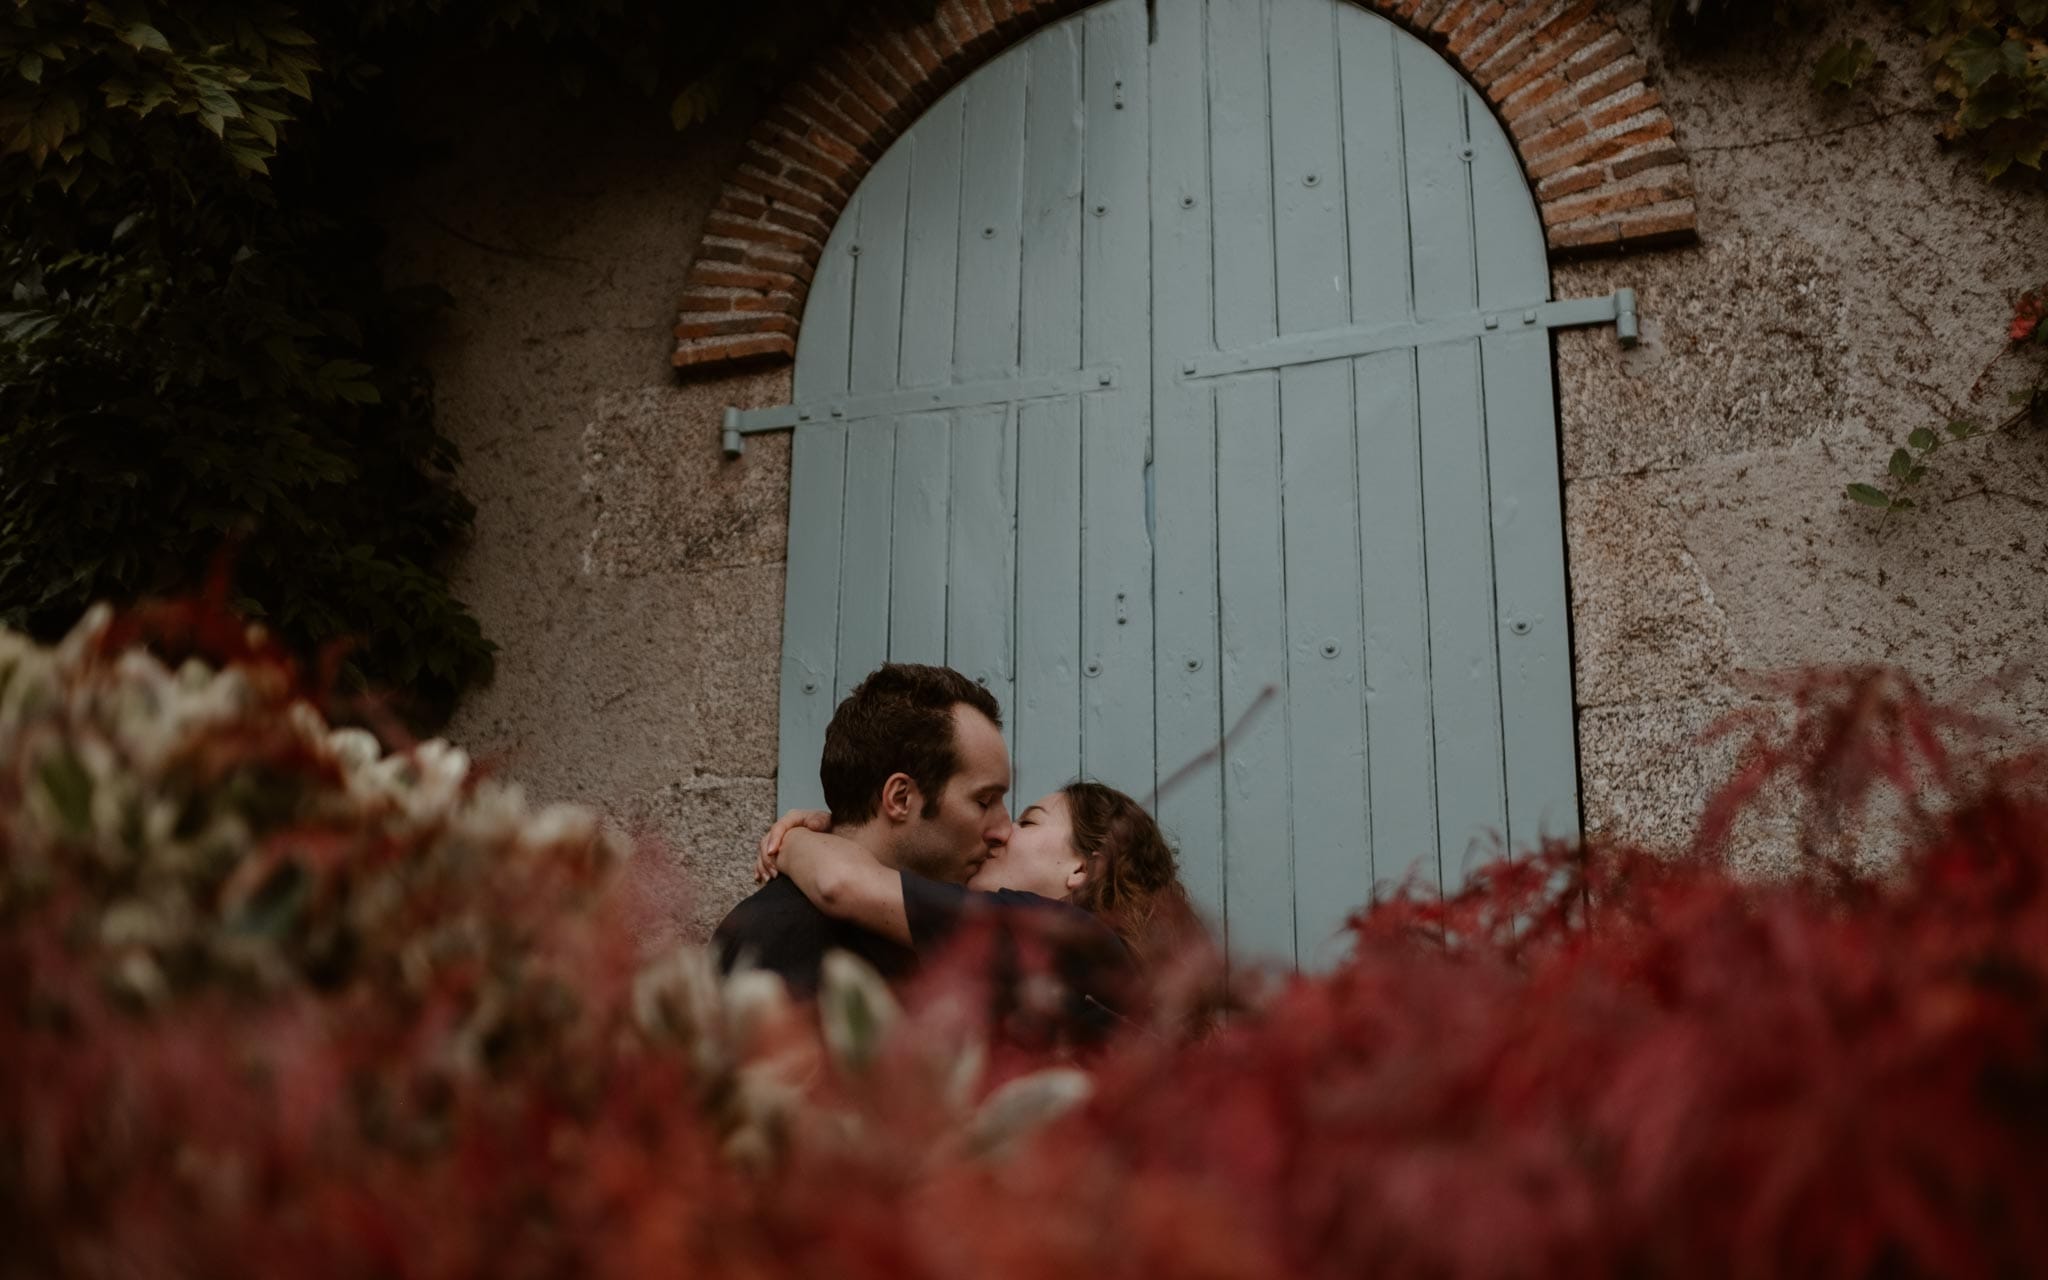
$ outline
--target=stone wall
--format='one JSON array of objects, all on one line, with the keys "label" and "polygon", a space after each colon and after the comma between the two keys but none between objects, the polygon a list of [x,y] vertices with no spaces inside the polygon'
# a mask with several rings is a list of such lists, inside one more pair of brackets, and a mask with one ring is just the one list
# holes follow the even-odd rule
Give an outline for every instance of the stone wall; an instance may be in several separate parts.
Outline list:
[{"label": "stone wall", "polygon": [[[1605,329],[1562,333],[1557,345],[1586,819],[1596,832],[1675,841],[1726,758],[1693,738],[1744,694],[1746,675],[1812,662],[1897,661],[1956,695],[2044,651],[2037,637],[2048,598],[2048,442],[2039,437],[1972,442],[1946,454],[1926,511],[1888,521],[1840,498],[1846,481],[1871,478],[1909,428],[2003,409],[1999,368],[1969,397],[1999,347],[2012,293],[2048,276],[2043,197],[1992,189],[1937,142],[1913,42],[1884,39],[1876,88],[1839,102],[1810,91],[1807,69],[1832,32],[1764,33],[1744,48],[1674,59],[1650,27],[1647,3],[1614,12],[1647,63],[1694,172],[1700,244],[1556,266],[1558,297],[1638,289],[1645,341],[1624,353]],[[450,733],[544,798],[584,800],[672,841],[703,887],[689,918],[702,928],[747,889],[751,839],[772,817],[787,441],[757,436],[740,463],[723,462],[716,443],[719,409],[787,398],[786,369],[708,385],[679,383],[670,365],[677,308],[709,210],[742,156],[738,131],[674,136],[657,105],[599,96],[568,108],[531,89],[527,69],[482,59],[447,72],[413,117],[439,121],[449,159],[390,192],[393,275],[444,284],[458,303],[433,354],[444,423],[466,451],[463,483],[480,507],[475,540],[454,570],[457,588],[502,647],[497,681],[468,699]],[[2048,730],[2048,680],[2038,671],[1987,695],[1987,708]],[[1875,4],[1843,17],[1865,34],[1895,30],[1896,10]]]}]

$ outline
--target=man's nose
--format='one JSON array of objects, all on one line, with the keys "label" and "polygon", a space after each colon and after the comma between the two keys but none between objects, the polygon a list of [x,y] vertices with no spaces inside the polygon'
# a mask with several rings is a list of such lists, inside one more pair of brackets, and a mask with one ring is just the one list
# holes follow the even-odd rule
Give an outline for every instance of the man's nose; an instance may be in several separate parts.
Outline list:
[{"label": "man's nose", "polygon": [[1005,845],[1013,829],[1013,824],[1004,807],[998,806],[995,823],[984,832],[985,841],[992,849]]}]

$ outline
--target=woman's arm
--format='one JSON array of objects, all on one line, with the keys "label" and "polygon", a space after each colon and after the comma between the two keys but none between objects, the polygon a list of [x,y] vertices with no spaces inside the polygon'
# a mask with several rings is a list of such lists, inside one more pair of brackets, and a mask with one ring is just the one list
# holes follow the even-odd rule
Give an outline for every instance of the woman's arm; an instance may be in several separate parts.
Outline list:
[{"label": "woman's arm", "polygon": [[898,872],[881,864],[853,840],[800,827],[785,833],[774,862],[778,870],[789,877],[813,904],[830,917],[844,920],[906,945],[913,943],[904,904],[902,878]]}]

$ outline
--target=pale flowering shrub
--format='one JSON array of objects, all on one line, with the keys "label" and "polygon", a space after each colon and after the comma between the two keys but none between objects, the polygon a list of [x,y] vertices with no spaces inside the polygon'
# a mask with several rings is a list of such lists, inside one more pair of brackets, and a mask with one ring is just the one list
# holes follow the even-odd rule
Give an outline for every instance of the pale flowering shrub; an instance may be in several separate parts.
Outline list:
[{"label": "pale flowering shrub", "polygon": [[[703,1214],[733,1213],[809,1133],[822,1151],[862,1149],[876,1128],[857,1114],[882,1068],[953,1082],[922,1148],[1000,1147],[1084,1097],[1070,1071],[1003,1085],[986,1109],[978,1028],[953,1036],[900,1033],[896,1001],[871,971],[837,956],[826,981],[823,1020],[791,1003],[779,979],[759,972],[722,976],[701,947],[642,954],[624,865],[645,850],[577,805],[530,806],[517,785],[479,774],[465,751],[439,740],[390,748],[365,728],[329,726],[293,665],[255,632],[195,604],[121,618],[98,608],[55,647],[0,629],[0,1238],[0,1275],[387,1275],[387,1250],[403,1246],[409,1274],[587,1273],[644,1229],[663,1238]],[[167,663],[137,641],[164,638],[223,658]],[[652,1194],[663,1177],[689,1202]]]}]

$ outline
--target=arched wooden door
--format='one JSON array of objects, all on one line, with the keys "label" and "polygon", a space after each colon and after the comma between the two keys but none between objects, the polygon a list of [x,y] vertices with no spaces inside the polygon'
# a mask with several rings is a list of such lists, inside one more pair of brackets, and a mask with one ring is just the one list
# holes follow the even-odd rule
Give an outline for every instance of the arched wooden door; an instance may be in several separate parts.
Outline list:
[{"label": "arched wooden door", "polygon": [[796,426],[781,702],[781,802],[815,805],[821,733],[839,696],[882,659],[946,662],[984,681],[1002,699],[1023,799],[1084,773],[1156,801],[1195,896],[1226,929],[1232,951],[1319,966],[1375,881],[1413,873],[1455,887],[1474,845],[1577,830],[1576,768],[1549,328],[1612,319],[1630,298],[1552,304],[1540,221],[1513,151],[1481,97],[1428,46],[1346,0],[1107,1],[1027,38],[948,94],[880,159],[835,229],[806,306],[792,407],[736,415],[742,430]]}]

